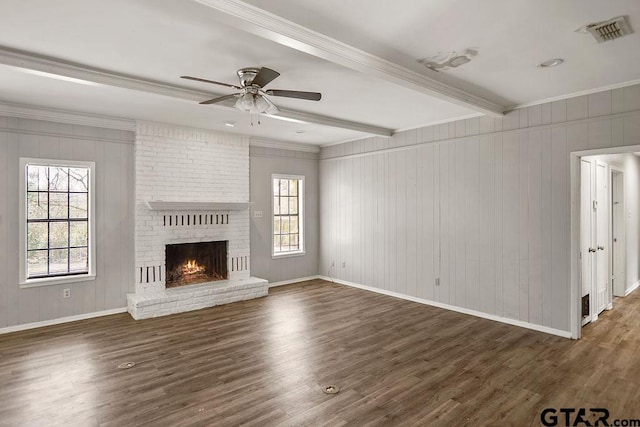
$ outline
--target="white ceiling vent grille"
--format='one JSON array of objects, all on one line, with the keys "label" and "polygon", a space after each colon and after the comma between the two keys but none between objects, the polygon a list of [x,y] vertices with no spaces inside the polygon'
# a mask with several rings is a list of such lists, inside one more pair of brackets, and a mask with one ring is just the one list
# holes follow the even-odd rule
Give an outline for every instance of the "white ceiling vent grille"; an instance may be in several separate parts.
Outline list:
[{"label": "white ceiling vent grille", "polygon": [[632,33],[630,27],[627,23],[625,17],[621,16],[604,22],[590,24],[584,27],[594,38],[599,43],[611,41]]}]

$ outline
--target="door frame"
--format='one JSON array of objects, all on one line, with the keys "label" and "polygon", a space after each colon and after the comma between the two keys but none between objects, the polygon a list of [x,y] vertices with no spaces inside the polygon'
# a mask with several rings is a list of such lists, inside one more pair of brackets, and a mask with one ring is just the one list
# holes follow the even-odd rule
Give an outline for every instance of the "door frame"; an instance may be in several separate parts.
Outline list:
[{"label": "door frame", "polygon": [[[614,227],[613,229],[615,216],[613,211],[614,203],[613,199],[614,183],[614,175],[620,175],[623,181],[622,190],[623,207],[624,208],[625,187],[624,186],[624,168],[610,164],[610,183],[611,187],[610,196],[609,210],[611,217],[611,226],[609,244],[611,249],[610,254],[610,269],[611,281],[615,274],[614,251]],[[613,308],[614,290],[614,285],[612,281],[611,288],[610,303],[608,309]],[[623,209],[622,216],[622,223],[617,226],[622,227],[622,234],[626,233],[625,220],[625,214]],[[622,280],[624,285],[626,282],[626,277],[622,277],[615,280]],[[624,242],[626,245],[626,237]],[[626,253],[622,255],[626,257]],[[625,268],[626,266],[626,259],[625,261]],[[626,267],[625,272],[626,274]]]},{"label": "door frame", "polygon": [[569,307],[571,338],[578,339],[582,337],[581,316],[581,284],[579,279],[580,269],[579,259],[580,251],[580,191],[581,187],[580,166],[581,157],[595,155],[618,154],[632,153],[640,151],[640,145],[625,146],[586,150],[582,150],[569,152],[570,204],[570,261],[569,266],[570,270],[569,275],[570,279],[568,285],[570,289]]}]

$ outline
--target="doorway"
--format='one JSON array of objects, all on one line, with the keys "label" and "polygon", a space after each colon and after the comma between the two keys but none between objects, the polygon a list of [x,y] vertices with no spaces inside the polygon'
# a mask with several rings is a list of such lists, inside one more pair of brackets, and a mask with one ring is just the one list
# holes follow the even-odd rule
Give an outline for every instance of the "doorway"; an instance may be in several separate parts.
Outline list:
[{"label": "doorway", "polygon": [[611,306],[612,298],[612,285],[610,279],[610,243],[609,232],[611,228],[609,191],[610,185],[610,167],[608,163],[597,157],[585,156],[581,160],[580,247],[581,281],[581,303],[582,325],[595,321],[603,310]]},{"label": "doorway", "polygon": [[640,146],[627,146],[570,153],[571,195],[571,327],[573,338],[580,338],[583,332],[582,327],[589,323],[597,321],[599,315],[604,315],[603,310],[625,307],[620,298],[624,298],[640,286]]}]

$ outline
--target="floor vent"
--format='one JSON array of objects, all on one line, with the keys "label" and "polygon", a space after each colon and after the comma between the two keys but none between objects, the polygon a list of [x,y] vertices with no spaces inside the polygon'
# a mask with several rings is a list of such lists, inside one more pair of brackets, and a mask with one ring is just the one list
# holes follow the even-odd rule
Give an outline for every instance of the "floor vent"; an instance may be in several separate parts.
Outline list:
[{"label": "floor vent", "polygon": [[615,40],[632,33],[631,29],[627,22],[626,18],[623,15],[604,22],[594,23],[586,25],[582,30],[591,34],[598,43]]}]

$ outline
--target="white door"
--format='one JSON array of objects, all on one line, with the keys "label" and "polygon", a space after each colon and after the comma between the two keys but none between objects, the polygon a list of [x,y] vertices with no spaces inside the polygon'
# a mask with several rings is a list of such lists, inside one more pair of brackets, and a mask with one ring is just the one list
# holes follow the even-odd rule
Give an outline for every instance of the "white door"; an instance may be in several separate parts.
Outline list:
[{"label": "white door", "polygon": [[595,279],[596,283],[595,289],[596,299],[595,303],[596,315],[603,311],[607,306],[609,302],[609,256],[608,252],[609,238],[608,199],[608,182],[607,163],[596,162],[596,207],[595,211],[596,217],[596,275]]},{"label": "white door", "polygon": [[[591,170],[592,166],[590,161],[582,159],[581,164],[581,206],[580,210],[581,214],[580,225],[580,255],[581,269],[582,291],[581,297],[584,297],[592,293],[593,285],[592,279],[594,266],[593,261],[595,248],[592,243],[592,228],[593,206]],[[583,318],[583,324],[591,320],[590,313]]]},{"label": "white door", "polygon": [[624,174],[620,171],[612,171],[612,247],[613,287],[613,294],[616,296],[624,296],[625,290],[626,263],[625,254],[625,234],[624,211]]}]

